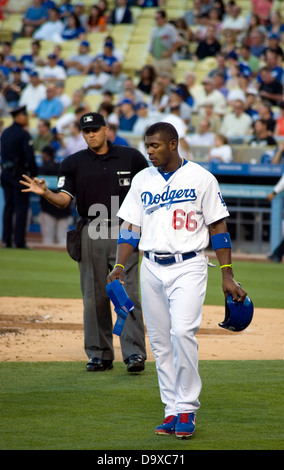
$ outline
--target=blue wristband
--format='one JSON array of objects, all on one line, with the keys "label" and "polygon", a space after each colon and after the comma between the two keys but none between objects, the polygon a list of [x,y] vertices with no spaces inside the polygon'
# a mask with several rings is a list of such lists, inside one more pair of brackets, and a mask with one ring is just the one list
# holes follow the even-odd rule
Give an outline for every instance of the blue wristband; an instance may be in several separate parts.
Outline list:
[{"label": "blue wristband", "polygon": [[218,249],[225,248],[231,248],[231,243],[230,234],[228,233],[221,233],[211,236],[211,239],[212,247],[214,251]]},{"label": "blue wristband", "polygon": [[130,244],[131,245],[136,249],[138,245],[140,238],[139,234],[133,231],[125,229],[121,229],[117,243],[117,244],[126,243]]}]

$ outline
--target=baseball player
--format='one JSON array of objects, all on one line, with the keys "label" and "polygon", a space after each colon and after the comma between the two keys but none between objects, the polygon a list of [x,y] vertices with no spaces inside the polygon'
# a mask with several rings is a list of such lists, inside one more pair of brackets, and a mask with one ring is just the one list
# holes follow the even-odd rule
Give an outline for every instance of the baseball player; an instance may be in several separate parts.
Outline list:
[{"label": "baseball player", "polygon": [[226,297],[231,293],[235,300],[244,301],[247,292],[234,280],[231,259],[231,243],[225,220],[229,215],[217,181],[213,175],[196,163],[183,160],[178,153],[178,137],[175,127],[168,123],[160,122],[149,127],[146,133],[145,143],[152,166],[142,171],[133,178],[131,187],[117,215],[123,220],[117,245],[116,268],[108,275],[108,283],[118,279],[123,283],[125,263],[135,247],[139,244],[139,249],[144,252],[140,275],[142,303],[148,334],[156,362],[161,399],[165,406],[165,419],[155,430],[156,434],[174,434],[179,438],[188,438],[195,432],[195,415],[200,406],[199,397],[201,389],[201,381],[198,371],[198,347],[195,335],[200,326],[207,281],[207,261],[203,251],[208,245],[210,237],[219,262],[223,278],[222,288]]}]

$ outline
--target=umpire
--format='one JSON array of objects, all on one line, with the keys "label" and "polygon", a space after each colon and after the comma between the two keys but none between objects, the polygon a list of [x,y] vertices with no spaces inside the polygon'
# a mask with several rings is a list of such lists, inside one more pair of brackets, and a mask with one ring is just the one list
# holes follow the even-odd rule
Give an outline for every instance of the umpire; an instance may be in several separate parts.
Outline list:
[{"label": "umpire", "polygon": [[[119,229],[119,220],[115,215],[130,187],[132,178],[140,171],[149,165],[143,155],[134,148],[116,145],[107,140],[108,127],[102,115],[98,113],[87,113],[80,118],[80,127],[88,148],[71,155],[61,162],[58,183],[59,193],[54,193],[47,189],[44,180],[32,179],[23,174],[22,184],[27,187],[24,192],[32,191],[42,196],[51,203],[62,209],[67,207],[76,196],[77,210],[81,218],[79,222],[81,229],[80,238],[81,248],[78,259],[79,264],[81,288],[84,306],[84,329],[85,351],[89,359],[87,371],[101,371],[112,369],[114,357],[110,302],[106,292],[106,278],[116,261],[116,246]],[[139,254],[138,249],[132,255],[125,267],[125,288],[135,307],[135,319],[128,315],[120,338],[123,359],[129,372],[139,372],[144,370],[146,357],[144,324],[139,296],[138,268]]]},{"label": "umpire", "polygon": [[3,188],[5,201],[3,216],[3,223],[2,246],[5,247],[27,248],[26,243],[26,239],[27,221],[29,205],[29,194],[22,193],[19,178],[23,172],[32,177],[36,176],[38,173],[34,155],[32,138],[25,128],[28,124],[28,117],[25,106],[18,107],[11,111],[13,119],[13,124],[5,129],[1,137],[1,166],[2,170],[1,177],[1,184]]}]

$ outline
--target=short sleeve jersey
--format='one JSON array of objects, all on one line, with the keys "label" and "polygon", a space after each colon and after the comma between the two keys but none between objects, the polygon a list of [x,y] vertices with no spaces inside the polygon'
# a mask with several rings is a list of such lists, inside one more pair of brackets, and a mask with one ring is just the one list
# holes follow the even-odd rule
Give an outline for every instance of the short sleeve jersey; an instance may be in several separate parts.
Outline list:
[{"label": "short sleeve jersey", "polygon": [[166,181],[155,167],[150,167],[142,171],[134,178],[130,189],[118,213],[119,217],[130,223],[141,227],[141,237],[139,245],[139,250],[159,253],[183,253],[191,251],[202,251],[209,245],[209,230],[208,226],[212,223],[229,216],[229,212],[223,199],[219,185],[215,177],[209,172],[196,163],[188,162],[180,168]]},{"label": "short sleeve jersey", "polygon": [[[94,204],[101,205],[107,209],[108,217],[112,219],[113,207],[119,207],[124,199],[130,187],[133,177],[140,171],[149,166],[144,156],[135,148],[113,145],[109,141],[109,150],[107,154],[103,155],[98,155],[93,152],[89,148],[78,152],[71,155],[62,161],[59,170],[58,189],[76,199],[77,208],[78,212],[81,217],[88,217],[90,215],[90,209]],[[111,198],[117,197],[115,201]]]}]

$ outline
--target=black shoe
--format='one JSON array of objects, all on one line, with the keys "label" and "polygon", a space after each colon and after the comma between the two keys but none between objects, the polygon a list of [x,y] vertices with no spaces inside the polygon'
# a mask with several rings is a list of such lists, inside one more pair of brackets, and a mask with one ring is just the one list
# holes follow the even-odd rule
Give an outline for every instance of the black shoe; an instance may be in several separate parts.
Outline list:
[{"label": "black shoe", "polygon": [[87,371],[90,371],[95,372],[109,370],[113,368],[113,361],[111,360],[103,360],[99,358],[94,357],[93,356],[87,364]]},{"label": "black shoe", "polygon": [[143,357],[139,354],[133,354],[125,361],[127,364],[127,371],[130,372],[140,372],[144,370],[145,368],[145,361]]},{"label": "black shoe", "polygon": [[272,255],[268,255],[267,258],[271,261],[275,263],[280,263],[281,261],[281,259],[275,255],[271,254]]}]

